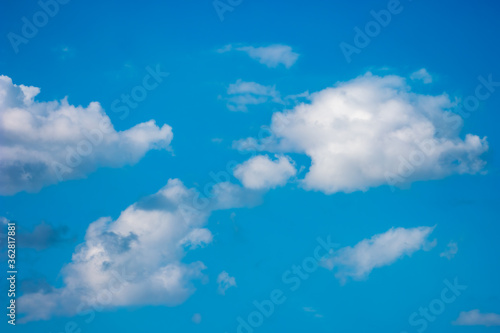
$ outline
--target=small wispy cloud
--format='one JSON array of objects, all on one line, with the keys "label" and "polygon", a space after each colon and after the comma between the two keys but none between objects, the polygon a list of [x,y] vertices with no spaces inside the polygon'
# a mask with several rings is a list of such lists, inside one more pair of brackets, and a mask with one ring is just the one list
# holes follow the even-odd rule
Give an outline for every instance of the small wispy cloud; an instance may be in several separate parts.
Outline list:
[{"label": "small wispy cloud", "polygon": [[226,271],[222,271],[218,276],[217,279],[217,283],[219,284],[218,288],[218,292],[223,295],[225,295],[226,290],[237,285],[234,277],[229,276],[229,275]]},{"label": "small wispy cloud", "polygon": [[473,309],[475,310],[460,312],[459,317],[451,324],[459,326],[500,326],[500,314],[492,313],[482,313],[477,309]]},{"label": "small wispy cloud", "polygon": [[230,44],[218,50],[219,53],[223,53],[231,51],[238,51],[245,52],[249,56],[270,68],[275,68],[280,65],[284,65],[287,69],[294,65],[298,58],[299,54],[293,51],[291,47],[287,45],[277,44],[262,47],[246,46],[234,46]]},{"label": "small wispy cloud", "polygon": [[304,312],[310,313],[314,315],[314,317],[319,318],[323,318],[324,316],[322,314],[318,313],[316,309],[311,307],[303,307]]},{"label": "small wispy cloud", "polygon": [[455,255],[458,251],[458,246],[456,242],[450,241],[448,244],[446,249],[441,253],[440,252],[440,257],[445,257],[449,260],[451,260]]},{"label": "small wispy cloud", "polygon": [[55,53],[58,55],[59,59],[64,60],[71,58],[73,58],[75,55],[76,54],[75,49],[67,45],[60,45],[60,46],[53,48],[54,53]]},{"label": "small wispy cloud", "polygon": [[405,256],[409,256],[420,249],[428,250],[437,244],[435,240],[431,242],[427,239],[434,229],[434,227],[418,227],[409,229],[401,228],[391,228],[385,233],[374,235],[369,239],[365,239],[359,242],[353,247],[348,246],[340,249],[331,254],[329,258],[323,260],[322,265],[330,270],[337,269],[336,277],[340,279],[343,283],[350,277],[357,280],[365,278],[370,274],[373,269],[389,265],[401,258]]},{"label": "small wispy cloud", "polygon": [[426,84],[432,83],[432,77],[427,71],[425,68],[423,68],[411,74],[410,77],[411,80],[419,80]]},{"label": "small wispy cloud", "polygon": [[265,86],[255,82],[247,82],[240,79],[228,87],[227,94],[227,108],[232,111],[241,111],[245,112],[248,111],[248,106],[262,104],[269,102],[279,103],[282,104],[283,102],[278,91],[277,91],[275,86]]}]

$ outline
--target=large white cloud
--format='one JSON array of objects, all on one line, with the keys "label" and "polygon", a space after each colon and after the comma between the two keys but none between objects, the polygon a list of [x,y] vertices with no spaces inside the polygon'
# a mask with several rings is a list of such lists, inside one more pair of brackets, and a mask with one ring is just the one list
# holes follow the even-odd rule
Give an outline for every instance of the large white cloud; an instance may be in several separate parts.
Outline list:
[{"label": "large white cloud", "polygon": [[309,103],[302,103],[287,111],[274,113],[270,128],[271,136],[258,140],[250,138],[234,142],[237,149],[279,152],[295,152],[307,154],[311,159],[311,165],[302,185],[307,189],[322,191],[326,193],[364,191],[371,187],[387,184],[401,186],[420,180],[437,179],[453,174],[475,174],[482,170],[486,163],[479,156],[489,148],[486,139],[468,133],[463,140],[459,135],[462,119],[448,110],[454,105],[447,95],[431,96],[414,93],[404,78],[397,76],[378,77],[369,73],[361,77],[312,94]]},{"label": "large white cloud", "polygon": [[385,233],[374,235],[369,239],[365,239],[359,242],[353,247],[348,246],[333,252],[328,259],[323,260],[323,265],[327,268],[332,270],[335,269],[337,277],[344,281],[349,277],[356,279],[361,279],[367,277],[374,268],[382,267],[391,264],[400,258],[411,255],[415,252],[421,249],[427,250],[434,246],[436,242],[429,242],[428,239],[434,228],[432,227],[418,227],[409,229],[401,228],[392,228]]},{"label": "large white cloud", "polygon": [[276,160],[272,160],[266,155],[258,155],[236,166],[234,170],[234,176],[240,180],[244,187],[256,190],[269,189],[285,185],[289,178],[295,176],[296,170],[290,158],[283,156],[277,156]]},{"label": "large white cloud", "polygon": [[127,130],[117,132],[98,102],[92,102],[86,107],[70,105],[66,98],[60,101],[44,102],[35,101],[35,97],[39,94],[40,88],[14,84],[8,76],[0,76],[0,194],[7,195],[21,191],[36,192],[44,186],[68,179],[81,178],[101,166],[116,167],[136,163],[151,149],[168,149],[173,136],[171,126],[163,125],[160,129],[152,120],[135,126]]},{"label": "large white cloud", "polygon": [[197,261],[186,263],[181,262],[187,252],[204,246],[212,241],[212,233],[204,227],[211,212],[222,207],[230,208],[233,203],[243,204],[244,198],[237,199],[236,185],[221,183],[214,186],[211,198],[201,198],[195,190],[186,188],[180,180],[173,179],[157,193],[142,200],[126,208],[115,221],[110,218],[101,218],[91,224],[87,230],[84,243],[77,247],[72,257],[72,261],[61,271],[64,283],[63,287],[26,294],[19,298],[19,307],[24,315],[23,321],[42,320],[55,316],[65,315],[69,316],[95,309],[108,308],[132,305],[163,305],[172,306],[181,303],[195,291],[192,281],[203,277],[204,263]]},{"label": "large white cloud", "polygon": [[466,326],[500,326],[500,314],[492,313],[482,313],[477,309],[466,312],[460,312],[459,316],[453,323],[453,325]]}]

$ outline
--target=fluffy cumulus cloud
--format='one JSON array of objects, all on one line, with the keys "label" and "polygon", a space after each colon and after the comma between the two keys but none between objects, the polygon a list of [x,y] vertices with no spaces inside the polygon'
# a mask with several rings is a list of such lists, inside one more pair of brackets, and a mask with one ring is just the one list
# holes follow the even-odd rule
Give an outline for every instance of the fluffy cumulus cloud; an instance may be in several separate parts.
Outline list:
[{"label": "fluffy cumulus cloud", "polygon": [[266,155],[258,155],[235,167],[234,172],[234,176],[239,179],[245,188],[256,190],[265,190],[285,185],[290,178],[296,175],[296,169],[292,160],[285,156],[278,156],[273,160]]},{"label": "fluffy cumulus cloud", "polygon": [[136,163],[151,149],[168,149],[173,136],[171,127],[165,124],[160,128],[152,120],[135,126],[125,131],[116,131],[98,102],[92,102],[86,107],[70,105],[66,99],[59,101],[39,102],[34,99],[40,92],[40,88],[14,84],[8,76],[0,76],[0,154],[2,158],[0,162],[0,194],[9,195],[20,191],[37,192],[44,186],[64,180],[84,177],[99,166],[116,167]]},{"label": "fluffy cumulus cloud", "polygon": [[336,270],[336,277],[344,281],[348,278],[358,279],[362,279],[367,277],[373,269],[389,265],[393,263],[400,258],[411,255],[415,252],[421,249],[428,250],[434,246],[436,242],[431,242],[427,239],[434,229],[433,227],[418,227],[409,229],[401,228],[392,228],[384,233],[375,235],[368,239],[362,240],[352,247],[348,246],[335,251],[327,258],[322,261],[323,266],[331,270]]},{"label": "fluffy cumulus cloud", "polygon": [[465,326],[500,326],[500,314],[492,313],[482,313],[477,309],[466,312],[460,312],[459,316],[453,323],[454,325]]},{"label": "fluffy cumulus cloud", "polygon": [[217,278],[218,288],[218,292],[223,295],[224,295],[227,290],[228,289],[236,286],[236,282],[235,278],[230,276],[226,271],[222,271],[218,276]]},{"label": "fluffy cumulus cloud", "polygon": [[[173,306],[181,303],[195,291],[193,280],[204,278],[205,265],[197,260],[186,264],[182,260],[187,252],[206,245],[212,241],[212,233],[204,227],[211,211],[223,206],[228,195],[224,196],[224,190],[235,188],[228,186],[219,186],[216,193],[209,199],[203,201],[195,190],[186,188],[181,181],[173,179],[157,193],[126,208],[115,221],[110,218],[101,218],[91,224],[87,230],[84,243],[77,247],[72,257],[72,261],[61,270],[65,286],[41,290],[23,295],[18,301],[24,316],[23,321],[42,320],[61,315],[71,316],[83,311],[132,305],[160,305]],[[231,285],[234,281],[229,279],[227,283]],[[225,202],[226,207],[232,203]]]},{"label": "fluffy cumulus cloud", "polygon": [[227,91],[227,108],[232,111],[241,111],[245,112],[248,111],[248,106],[262,104],[267,102],[282,103],[279,92],[276,90],[275,86],[265,86],[255,82],[245,82],[240,79],[230,85]]},{"label": "fluffy cumulus cloud", "polygon": [[489,148],[486,139],[469,133],[463,138],[459,135],[463,119],[449,111],[453,104],[447,95],[430,96],[412,92],[405,78],[397,76],[376,76],[369,73],[360,77],[310,95],[310,102],[299,104],[290,110],[273,114],[270,129],[272,135],[260,140],[249,138],[235,142],[234,147],[243,150],[304,153],[311,158],[311,166],[302,182],[306,189],[322,191],[326,193],[364,191],[371,187],[387,184],[394,186],[404,186],[416,181],[442,178],[452,174],[474,174],[482,171],[486,163],[479,157]]},{"label": "fluffy cumulus cloud", "polygon": [[222,49],[218,51],[222,53],[234,50],[244,52],[250,57],[271,68],[275,68],[281,65],[285,66],[286,68],[290,68],[297,61],[299,54],[293,51],[291,47],[287,45],[277,44],[266,46],[261,47],[247,46],[239,46],[227,45]]}]

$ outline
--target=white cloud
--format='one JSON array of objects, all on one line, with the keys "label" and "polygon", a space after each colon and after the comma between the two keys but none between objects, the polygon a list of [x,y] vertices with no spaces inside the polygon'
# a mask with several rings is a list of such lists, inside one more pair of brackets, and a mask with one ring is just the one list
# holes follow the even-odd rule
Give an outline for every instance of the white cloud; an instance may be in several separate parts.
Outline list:
[{"label": "white cloud", "polygon": [[375,235],[368,239],[364,239],[352,247],[348,246],[335,251],[327,258],[322,261],[322,265],[330,270],[337,269],[335,276],[345,282],[347,278],[360,279],[366,278],[374,268],[386,266],[405,256],[410,256],[415,252],[422,249],[428,250],[434,246],[436,242],[429,242],[428,238],[435,227],[418,227],[409,229],[401,228],[392,228],[384,233]]},{"label": "white cloud", "polygon": [[272,135],[260,140],[250,138],[233,143],[237,149],[262,151],[303,153],[311,157],[311,167],[302,182],[305,189],[322,191],[326,193],[362,191],[381,185],[404,186],[416,181],[442,178],[452,174],[475,174],[482,170],[486,163],[479,157],[489,148],[486,139],[468,133],[463,140],[459,135],[461,126],[450,126],[463,123],[461,118],[448,111],[453,105],[447,95],[432,96],[413,93],[405,79],[397,76],[374,76],[369,73],[361,77],[312,94],[310,103],[301,103],[291,110],[273,113],[270,129]]},{"label": "white cloud", "polygon": [[243,46],[239,46],[227,45],[223,48],[218,51],[221,53],[227,52],[233,50],[244,52],[252,58],[257,60],[268,67],[273,68],[283,65],[287,68],[289,68],[298,60],[299,54],[293,51],[291,47],[286,45],[278,44],[266,46],[265,47]]},{"label": "white cloud", "polygon": [[441,253],[440,252],[440,257],[445,257],[449,260],[451,260],[455,255],[458,251],[458,246],[456,242],[450,241],[447,246],[447,249]]},{"label": "white cloud", "polygon": [[453,325],[466,326],[500,326],[500,314],[492,313],[482,313],[477,309],[466,312],[460,312],[459,316],[456,321],[452,323]]},{"label": "white cloud", "polygon": [[218,287],[218,291],[219,293],[224,295],[227,289],[231,288],[236,286],[236,282],[234,277],[229,276],[229,275],[226,271],[222,271],[218,276],[217,279]]},{"label": "white cloud", "polygon": [[135,126],[127,130],[119,132],[115,131],[109,119],[98,102],[92,102],[86,107],[70,105],[66,98],[60,101],[42,102],[35,101],[35,97],[39,94],[40,88],[14,84],[8,76],[0,76],[0,154],[2,158],[0,164],[0,194],[9,195],[22,191],[35,192],[46,186],[64,180],[84,177],[99,167],[117,167],[138,162],[150,149],[168,149],[173,136],[171,126],[163,125],[160,129],[152,120]]},{"label": "white cloud", "polygon": [[291,159],[285,156],[276,156],[276,160],[272,160],[266,155],[258,155],[236,166],[234,170],[234,176],[241,181],[244,187],[255,190],[269,189],[285,185],[289,178],[295,176],[296,172],[293,162]]},{"label": "white cloud", "polygon": [[[226,185],[219,187],[210,199],[202,200],[195,190],[186,188],[178,179],[172,179],[158,192],[130,206],[122,212],[116,220],[107,217],[99,219],[88,226],[84,243],[76,247],[71,262],[62,269],[64,287],[25,294],[19,298],[19,307],[25,315],[22,321],[42,320],[61,315],[71,316],[79,312],[94,308],[109,308],[132,305],[161,305],[172,306],[182,303],[195,291],[192,280],[203,278],[204,263],[198,261],[187,263],[181,262],[187,251],[210,243],[213,237],[210,231],[203,227],[212,211],[223,206],[217,196],[229,196],[225,191],[229,188],[232,194],[235,189]],[[235,285],[234,277],[222,277],[223,289]],[[237,204],[242,204],[241,200],[236,200]]]},{"label": "white cloud", "polygon": [[410,79],[415,80],[420,80],[425,84],[433,83],[432,82],[432,77],[427,71],[425,68],[423,68],[415,72],[410,75]]},{"label": "white cloud", "polygon": [[245,112],[248,111],[248,105],[256,105],[266,103],[271,101],[275,103],[283,103],[278,92],[274,86],[265,86],[255,82],[246,82],[239,79],[235,83],[230,85],[227,91],[227,106],[230,111],[241,111]]}]

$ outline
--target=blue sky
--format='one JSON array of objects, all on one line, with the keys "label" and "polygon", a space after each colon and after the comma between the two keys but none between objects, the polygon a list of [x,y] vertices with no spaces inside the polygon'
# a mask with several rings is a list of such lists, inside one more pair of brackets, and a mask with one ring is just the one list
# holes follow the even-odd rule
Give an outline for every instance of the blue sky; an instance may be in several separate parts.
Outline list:
[{"label": "blue sky", "polygon": [[[500,84],[499,5],[492,1],[366,1],[352,3],[287,1],[226,1],[170,2],[149,1],[141,3],[61,1],[34,36],[23,35],[24,18],[32,24],[44,9],[36,1],[2,2],[0,50],[1,173],[0,215],[3,221],[17,221],[17,315],[15,328],[2,319],[2,332],[91,332],[165,330],[188,332],[273,332],[277,331],[354,332],[496,332],[500,324],[498,185]],[[95,135],[88,154],[64,172],[54,172],[53,163],[67,163],[68,149],[83,148],[90,132]],[[292,266],[314,265],[307,278],[300,278]],[[372,13],[390,13],[390,21],[378,26]],[[253,303],[268,304],[278,298],[269,317]],[[329,252],[318,249],[318,237],[336,244]],[[356,31],[379,26],[379,31],[368,31],[364,46]],[[128,271],[113,289],[108,287],[116,272]],[[346,57],[341,46],[348,44],[358,51]],[[426,317],[419,311],[434,306],[437,314]],[[2,303],[7,304],[7,283],[2,284]],[[2,238],[2,260],[7,267],[6,244]],[[448,284],[468,287],[454,293]],[[100,126],[109,119],[113,128]],[[122,96],[135,95],[129,103]]]}]

